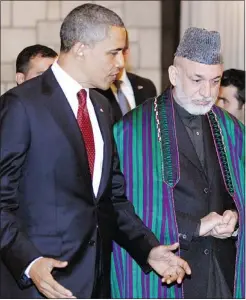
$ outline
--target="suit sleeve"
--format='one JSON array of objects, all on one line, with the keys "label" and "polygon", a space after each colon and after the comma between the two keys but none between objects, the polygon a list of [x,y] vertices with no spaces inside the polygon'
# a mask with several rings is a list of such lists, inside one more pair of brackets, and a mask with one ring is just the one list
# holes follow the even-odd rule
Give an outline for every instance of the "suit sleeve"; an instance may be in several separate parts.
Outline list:
[{"label": "suit sleeve", "polygon": [[179,232],[179,238],[180,248],[184,250],[188,250],[190,246],[190,244],[193,239],[193,238],[197,238],[199,237],[200,225],[200,219],[194,218],[191,216],[181,212],[177,211],[176,214],[177,221],[178,225],[178,228],[182,228],[182,232],[180,229]]},{"label": "suit sleeve", "polygon": [[156,97],[157,96],[157,92],[156,88],[154,84],[151,80],[147,80],[149,81],[149,90],[151,91],[150,94],[151,99],[152,97]]},{"label": "suit sleeve", "polygon": [[160,245],[159,241],[157,239],[150,229],[145,226],[143,222],[135,213],[134,207],[130,201],[126,199],[125,192],[125,182],[124,177],[120,170],[119,161],[116,146],[114,146],[113,176],[112,181],[112,200],[114,207],[116,215],[117,224],[117,228],[115,237],[115,241],[121,246],[126,249],[129,253],[146,273],[151,270],[150,266],[147,264],[147,260],[149,253],[153,247]]},{"label": "suit sleeve", "polygon": [[1,149],[0,156],[0,203],[1,225],[0,245],[1,259],[17,281],[21,288],[31,283],[25,278],[24,271],[30,262],[41,255],[22,230],[17,218],[16,213],[19,207],[18,192],[18,188],[30,142],[30,130],[27,116],[24,107],[14,94],[8,93],[2,96],[0,102],[1,107],[0,116],[1,131],[0,132]]}]

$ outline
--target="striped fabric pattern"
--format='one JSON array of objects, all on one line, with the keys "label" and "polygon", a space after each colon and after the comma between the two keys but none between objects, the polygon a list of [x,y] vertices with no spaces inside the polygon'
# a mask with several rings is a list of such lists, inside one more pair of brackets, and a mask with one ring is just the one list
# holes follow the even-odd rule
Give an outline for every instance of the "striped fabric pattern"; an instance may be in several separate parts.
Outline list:
[{"label": "striped fabric pattern", "polygon": [[[126,180],[126,193],[129,199],[133,202],[136,212],[144,222],[156,235],[162,244],[170,244],[178,241],[178,232],[174,209],[173,190],[179,179],[179,160],[175,129],[173,105],[168,91],[154,100],[149,100],[129,113],[119,122],[114,127],[114,134],[119,154],[122,169]],[[221,155],[226,155],[228,164],[225,166],[230,172],[234,190],[233,198],[240,213],[240,229],[238,243],[235,283],[235,298],[241,298],[245,297],[244,278],[244,239],[245,235],[244,228],[244,209],[245,205],[244,192],[244,156],[242,134],[244,128],[235,120],[221,110],[215,107],[212,112],[217,121],[213,123],[209,117],[212,133],[215,129],[215,124],[221,130],[223,143],[223,150]],[[145,276],[141,269],[125,250],[114,244],[112,262],[111,282],[112,298],[183,298],[182,287],[178,286],[167,287],[161,284],[160,278],[153,272]],[[219,140],[214,136],[215,145]],[[219,159],[222,168],[222,161]],[[167,154],[163,158],[163,153]]]},{"label": "striped fabric pattern", "polygon": [[[143,106],[136,109],[125,116],[124,122],[120,122],[113,128],[121,163],[121,167],[126,179],[126,193],[128,197],[133,202],[136,212],[144,222],[156,235],[162,244],[170,244],[178,241],[177,224],[173,212],[173,197],[172,188],[164,183],[162,179],[162,156],[161,145],[158,141],[158,136],[156,118],[154,107],[152,102],[145,102]],[[131,257],[122,249],[118,245],[114,244],[112,266],[112,298],[182,298],[182,288],[177,288],[173,287],[169,288],[162,286],[160,278],[152,272],[148,275],[144,274],[141,269]],[[173,162],[173,170],[178,169],[178,157]],[[165,115],[172,113],[170,109]],[[173,178],[173,182],[177,182],[177,178]],[[163,197],[167,200],[163,203]],[[179,173],[175,172],[176,177]]]},{"label": "striped fabric pattern", "polygon": [[[237,250],[236,267],[234,289],[234,298],[245,299],[246,294],[245,293],[245,126],[235,118],[227,112],[222,110],[215,106],[212,111],[215,115],[220,129],[224,145],[226,155],[231,175],[232,183],[234,189],[233,198],[239,213],[239,229],[237,245]],[[222,163],[220,159],[220,166]],[[226,179],[224,176],[224,182]],[[215,143],[216,147],[217,143]]]}]

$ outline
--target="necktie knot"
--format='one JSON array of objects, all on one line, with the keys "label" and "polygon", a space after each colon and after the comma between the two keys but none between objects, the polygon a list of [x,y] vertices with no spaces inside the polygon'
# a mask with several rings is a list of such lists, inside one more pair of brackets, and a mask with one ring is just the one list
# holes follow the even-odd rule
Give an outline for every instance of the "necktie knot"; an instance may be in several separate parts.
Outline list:
[{"label": "necktie knot", "polygon": [[86,105],[87,93],[85,89],[81,89],[77,94],[79,105],[84,106]]},{"label": "necktie knot", "polygon": [[114,83],[118,91],[120,89],[122,82],[122,80],[115,80]]}]

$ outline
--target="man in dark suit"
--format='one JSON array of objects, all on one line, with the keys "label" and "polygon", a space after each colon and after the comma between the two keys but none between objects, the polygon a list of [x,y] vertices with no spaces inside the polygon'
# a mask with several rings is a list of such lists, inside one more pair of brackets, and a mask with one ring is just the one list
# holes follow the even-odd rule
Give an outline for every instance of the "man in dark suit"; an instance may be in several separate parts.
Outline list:
[{"label": "man in dark suit", "polygon": [[122,20],[113,12],[101,6],[88,3],[75,8],[65,19],[61,27],[61,52],[58,60],[43,74],[22,84],[1,96],[1,207],[1,298],[40,298],[44,296],[50,298],[110,298],[110,262],[113,239],[127,250],[142,268],[146,272],[154,269],[168,284],[174,281],[181,282],[185,274],[191,273],[188,264],[171,252],[179,247],[177,243],[167,246],[161,246],[156,238],[137,216],[132,205],[125,196],[124,178],[119,169],[119,162],[111,129],[111,110],[107,100],[91,88],[107,89],[114,80],[123,63],[122,51],[125,44],[125,29]]},{"label": "man in dark suit", "polygon": [[52,49],[44,45],[36,44],[25,48],[18,54],[16,62],[16,81],[17,85],[18,85],[24,82],[42,74],[45,71],[51,66],[57,57],[57,53]]},{"label": "man in dark suit", "polygon": [[124,56],[124,66],[117,75],[116,81],[112,84],[108,90],[102,90],[98,89],[99,92],[107,98],[110,102],[113,110],[114,122],[118,121],[129,111],[133,109],[137,106],[143,103],[146,99],[151,98],[156,96],[157,94],[156,88],[152,81],[146,78],[141,77],[137,75],[126,71],[125,65],[128,59],[129,53],[129,41],[128,34],[126,31],[126,44],[125,48],[123,52]]}]

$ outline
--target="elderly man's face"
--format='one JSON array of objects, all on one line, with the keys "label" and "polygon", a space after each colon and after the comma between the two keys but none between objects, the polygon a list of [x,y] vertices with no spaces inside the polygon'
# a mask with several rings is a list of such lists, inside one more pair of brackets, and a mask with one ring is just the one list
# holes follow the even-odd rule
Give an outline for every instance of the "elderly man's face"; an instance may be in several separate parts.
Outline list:
[{"label": "elderly man's face", "polygon": [[209,111],[216,101],[219,92],[220,82],[223,70],[221,64],[215,65],[210,65],[202,64],[186,59],[187,58],[175,57],[175,65],[170,67],[169,74],[170,79],[174,87],[174,96],[176,101],[180,105],[190,113],[196,115],[201,115],[205,114]]}]

